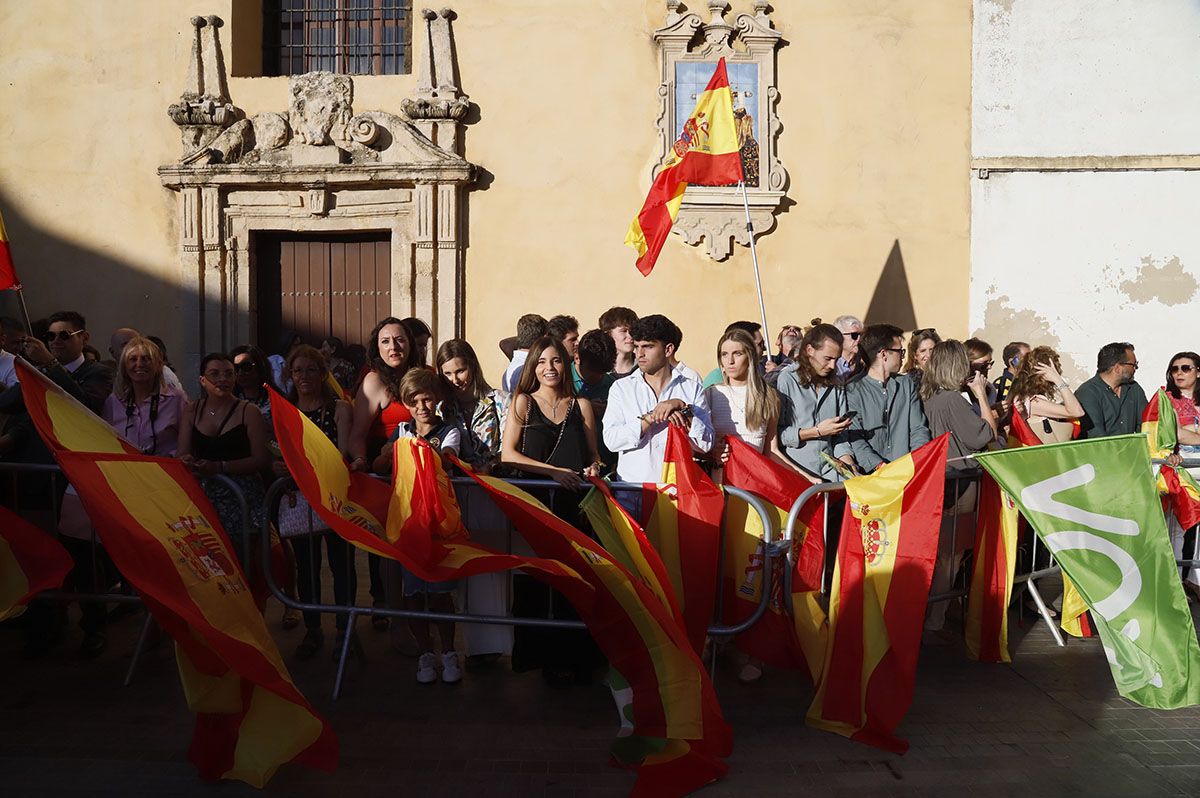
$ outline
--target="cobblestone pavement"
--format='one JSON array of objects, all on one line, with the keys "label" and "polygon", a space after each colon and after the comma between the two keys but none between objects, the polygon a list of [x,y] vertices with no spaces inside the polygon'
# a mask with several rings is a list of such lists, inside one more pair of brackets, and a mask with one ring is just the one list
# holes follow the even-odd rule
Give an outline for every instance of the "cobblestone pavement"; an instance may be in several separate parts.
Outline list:
[{"label": "cobblestone pavement", "polygon": [[[969,791],[971,796],[1194,796],[1200,793],[1200,709],[1154,712],[1117,697],[1098,640],[1072,641],[1062,650],[1041,625],[1013,632],[1014,663],[1010,666],[971,663],[955,645],[922,650],[915,701],[899,732],[912,743],[906,756],[891,755],[805,726],[802,721],[813,691],[797,673],[770,672],[754,686],[739,685],[729,664],[718,674],[717,689],[736,738],[729,777],[699,793],[706,796],[910,796]],[[422,687],[413,681],[414,661],[391,650],[385,636],[361,626],[368,662],[351,665],[341,700],[330,700],[334,668],[327,646],[315,660],[299,664],[289,657],[303,630],[281,631],[277,604],[267,616],[301,690],[331,722],[341,742],[342,761],[333,775],[285,765],[265,791],[286,796],[621,796],[628,792],[633,776],[605,764],[617,717],[604,686],[552,689],[535,674],[512,674],[504,660],[488,670],[468,672],[462,685]],[[241,783],[201,784],[186,759],[191,723],[177,679],[171,645],[161,645],[144,656],[131,687],[121,687],[140,622],[131,616],[110,628],[111,647],[100,659],[86,663],[72,656],[80,634],[74,629],[62,647],[39,661],[22,660],[17,629],[0,627],[0,796],[243,796],[257,793]]]}]

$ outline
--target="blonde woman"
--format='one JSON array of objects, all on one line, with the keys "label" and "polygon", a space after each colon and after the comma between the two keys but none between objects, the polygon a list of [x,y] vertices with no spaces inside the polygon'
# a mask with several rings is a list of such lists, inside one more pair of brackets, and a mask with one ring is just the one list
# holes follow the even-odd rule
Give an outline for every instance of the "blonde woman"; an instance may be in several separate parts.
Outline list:
[{"label": "blonde woman", "polygon": [[717,344],[717,356],[722,382],[708,387],[707,394],[717,444],[713,451],[713,459],[719,464],[713,475],[714,481],[722,482],[722,466],[729,456],[728,438],[736,438],[745,442],[777,463],[798,471],[796,465],[782,452],[777,435],[781,404],[779,393],[768,385],[757,366],[757,348],[752,337],[742,329],[727,330]]},{"label": "blonde woman", "polygon": [[1070,441],[1073,437],[1075,426],[1071,422],[1084,416],[1084,410],[1063,377],[1059,355],[1051,347],[1039,346],[1025,355],[1013,380],[1009,395],[1013,413],[1019,413],[1042,443]]},{"label": "blonde woman", "polygon": [[103,409],[103,418],[119,433],[146,454],[158,456],[175,456],[182,414],[188,398],[183,393],[170,387],[164,379],[164,362],[160,350],[147,338],[136,336],[128,341],[121,351],[113,392],[107,399]]}]

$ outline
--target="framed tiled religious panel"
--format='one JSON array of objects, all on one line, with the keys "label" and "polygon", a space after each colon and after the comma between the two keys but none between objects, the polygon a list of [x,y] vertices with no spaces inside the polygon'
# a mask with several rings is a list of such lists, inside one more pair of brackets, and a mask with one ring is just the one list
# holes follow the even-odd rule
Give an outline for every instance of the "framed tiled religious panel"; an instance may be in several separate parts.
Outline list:
[{"label": "framed tiled religious panel", "polygon": [[[731,87],[748,203],[756,236],[772,231],[787,188],[788,174],[776,155],[776,140],[781,126],[774,110],[778,96],[775,61],[782,34],[774,28],[768,14],[771,6],[763,0],[752,2],[754,14],[738,14],[733,25],[726,20],[730,4],[724,0],[707,0],[708,22],[696,13],[689,13],[681,0],[667,0],[665,25],[653,34],[660,51],[661,73],[660,96],[662,104],[657,122],[660,148],[654,170],[660,169],[721,57],[725,58]],[[690,186],[673,230],[692,246],[704,240],[708,256],[721,261],[730,256],[733,242],[749,246],[742,192],[738,187]]]}]

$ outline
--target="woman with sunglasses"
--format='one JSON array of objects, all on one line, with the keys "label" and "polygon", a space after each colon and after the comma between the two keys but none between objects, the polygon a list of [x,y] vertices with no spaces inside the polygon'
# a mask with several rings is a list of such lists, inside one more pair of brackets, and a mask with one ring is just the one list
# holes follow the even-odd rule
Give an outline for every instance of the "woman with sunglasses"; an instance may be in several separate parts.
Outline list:
[{"label": "woman with sunglasses", "polygon": [[1049,347],[1038,346],[1025,355],[1014,379],[1009,394],[1013,413],[1019,413],[1028,423],[1036,436],[1044,443],[1068,441],[1074,437],[1075,427],[1073,422],[1084,415],[1084,410],[1061,374],[1061,361],[1056,351]]},{"label": "woman with sunglasses", "polygon": [[[273,465],[281,462],[281,455],[275,442],[276,438],[271,416],[270,397],[266,385],[282,393],[276,381],[270,359],[258,346],[242,345],[231,350],[230,354],[233,359],[235,374],[234,396],[257,407],[264,421],[268,440],[268,450],[271,456]],[[297,590],[295,580],[289,576],[296,571],[295,555],[289,542],[284,540],[281,546],[288,576],[284,581],[283,588],[289,597],[297,600]],[[281,624],[284,631],[294,629],[301,623],[300,612],[292,607],[284,607]],[[272,481],[275,475],[269,470],[262,474],[266,484]]]},{"label": "woman with sunglasses", "polygon": [[[1200,408],[1197,404],[1200,400],[1200,391],[1196,388],[1200,375],[1200,354],[1187,351],[1174,354],[1166,373],[1165,390],[1176,414],[1177,453],[1181,458],[1200,459]],[[1173,513],[1167,513],[1168,527],[1177,559],[1193,559],[1195,554],[1198,526],[1184,531]],[[1183,583],[1190,601],[1200,600],[1200,569],[1184,568],[1183,573]],[[1193,476],[1200,475],[1200,470],[1188,469]]]},{"label": "woman with sunglasses", "polygon": [[236,346],[230,353],[234,364],[236,381],[234,393],[237,398],[244,399],[258,408],[267,424],[269,437],[274,438],[270,409],[269,395],[265,386],[269,386],[279,391],[269,359],[259,347],[250,345]]}]

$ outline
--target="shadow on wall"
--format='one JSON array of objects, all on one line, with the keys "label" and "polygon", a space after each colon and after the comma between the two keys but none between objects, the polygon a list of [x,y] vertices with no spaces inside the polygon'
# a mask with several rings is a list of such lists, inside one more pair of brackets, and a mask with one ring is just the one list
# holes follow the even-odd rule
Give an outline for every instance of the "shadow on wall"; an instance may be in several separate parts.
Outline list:
[{"label": "shadow on wall", "polygon": [[894,324],[907,332],[918,328],[900,243],[897,238],[894,242],[885,262],[876,286],[865,317],[865,324],[882,323]]},{"label": "shadow on wall", "polygon": [[[109,335],[117,327],[130,326],[145,334],[162,336],[168,348],[168,353],[178,366],[183,354],[185,340],[194,333],[179,326],[180,307],[185,297],[181,286],[147,274],[131,262],[117,259],[106,253],[65,240],[34,223],[23,213],[20,203],[0,191],[0,205],[16,271],[23,285],[23,293],[31,318],[36,320],[61,310],[76,310],[87,318],[92,344],[106,359]],[[22,317],[16,291],[1,291],[0,296],[0,314],[17,318]]]}]

